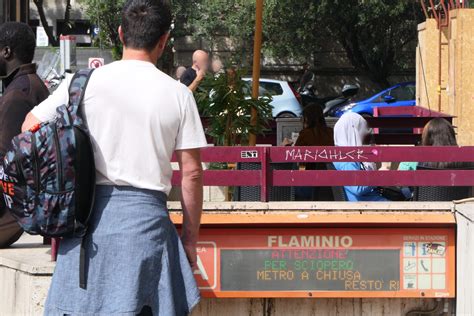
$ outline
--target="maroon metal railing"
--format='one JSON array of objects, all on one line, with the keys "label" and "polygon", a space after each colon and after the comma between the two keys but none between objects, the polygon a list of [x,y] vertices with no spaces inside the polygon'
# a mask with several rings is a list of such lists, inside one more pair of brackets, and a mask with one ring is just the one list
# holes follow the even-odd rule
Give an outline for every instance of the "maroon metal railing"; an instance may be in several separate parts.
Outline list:
[{"label": "maroon metal railing", "polygon": [[425,125],[434,118],[444,118],[453,124],[453,116],[422,107],[418,106],[391,106],[387,107],[378,107],[374,108],[374,118],[367,118],[368,123],[374,130],[375,135],[381,138],[382,142],[376,142],[379,144],[403,144],[400,142],[390,142],[390,136],[386,135],[380,134],[380,129],[391,129],[404,128],[412,129],[412,134],[405,134],[399,135],[404,143],[407,144],[415,139],[421,139],[421,134]]},{"label": "maroon metal railing", "polygon": [[[382,186],[474,186],[474,170],[438,170],[400,171],[365,171],[289,170],[274,170],[272,164],[322,163],[337,162],[401,162],[405,161],[422,162],[474,162],[474,147],[385,147],[376,146],[372,147],[228,147],[211,147],[202,150],[202,158],[204,162],[260,163],[260,170],[204,170],[204,186],[259,186],[261,191],[261,198],[263,202],[268,201],[268,193],[271,187],[286,186],[346,186],[359,185]],[[172,183],[176,186],[180,186],[180,171],[174,171]]]},{"label": "maroon metal railing", "polygon": [[380,117],[381,116],[404,116],[409,115],[413,117],[423,117],[433,119],[431,118],[439,117],[448,118],[452,118],[452,116],[439,112],[432,110],[419,106],[385,106],[383,107],[378,107],[374,108],[374,116]]},{"label": "maroon metal railing", "polygon": [[[204,186],[260,186],[262,202],[268,201],[268,197],[271,187],[286,186],[335,186],[354,185],[389,186],[474,186],[474,170],[404,171],[358,171],[274,170],[271,164],[321,163],[336,162],[400,162],[404,161],[427,162],[474,162],[474,147],[376,147],[210,147],[202,150],[202,161],[206,163],[224,162],[229,163],[260,163],[260,170],[204,170]],[[52,238],[51,255],[53,262],[56,258],[59,240]],[[179,171],[174,171],[172,180],[173,186],[179,186],[181,176]]]}]

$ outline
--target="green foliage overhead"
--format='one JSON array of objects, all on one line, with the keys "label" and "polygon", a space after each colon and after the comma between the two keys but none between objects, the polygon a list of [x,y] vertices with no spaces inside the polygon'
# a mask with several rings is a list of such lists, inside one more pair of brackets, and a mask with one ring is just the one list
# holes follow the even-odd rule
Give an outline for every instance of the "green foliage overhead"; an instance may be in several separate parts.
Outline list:
[{"label": "green foliage overhead", "polygon": [[[216,145],[232,146],[238,144],[244,145],[248,144],[248,137],[249,133],[253,133],[257,135],[262,134],[268,126],[269,121],[272,117],[272,107],[270,103],[273,99],[269,96],[264,96],[257,100],[251,99],[250,94],[251,89],[250,84],[242,79],[242,71],[229,69],[225,72],[216,76],[208,75],[201,84],[199,89],[195,96],[202,116],[209,118],[209,125],[206,130],[206,133],[213,138]],[[250,126],[250,118],[252,108],[256,109],[258,116],[257,124],[254,127]]]},{"label": "green foliage overhead", "polygon": [[217,42],[222,41],[223,37],[227,37],[231,40],[234,51],[234,60],[239,63],[248,64],[251,60],[253,49],[253,41],[255,21],[255,0],[203,0],[183,1],[187,4],[181,5],[182,0],[175,0],[173,3],[175,12],[186,16],[184,25],[177,19],[176,30],[181,29],[180,33],[192,34],[195,38],[207,40],[213,47]]},{"label": "green foliage overhead", "polygon": [[265,34],[265,39],[264,46],[269,53],[274,56],[284,56],[298,59],[310,62],[314,54],[321,49],[321,44],[324,44],[321,32],[323,28],[319,21],[318,12],[318,5],[319,1],[302,1],[280,0],[265,0],[265,24],[264,28]]},{"label": "green foliage overhead", "polygon": [[122,47],[118,33],[118,28],[121,22],[121,11],[125,0],[81,0],[80,2],[83,4],[86,14],[94,25],[98,26],[100,30],[98,38],[96,40],[95,44],[108,48],[112,48],[112,52],[115,59],[119,59],[122,51]]},{"label": "green foliage overhead", "polygon": [[[366,75],[375,83],[383,87],[389,85],[388,78],[396,70],[406,68],[413,57],[410,49],[414,45],[417,34],[417,24],[424,19],[419,2],[412,0],[309,0],[302,1],[288,0],[265,0],[264,17],[264,49],[267,56],[279,59],[288,57],[303,62],[312,62],[324,65],[324,60],[316,60],[316,53],[329,47],[342,47],[352,65],[360,72]],[[225,37],[229,38],[235,51],[234,58],[236,62],[245,66],[250,65],[252,59],[255,16],[255,0],[173,0],[172,4],[175,17],[173,36],[193,35],[196,39],[205,39],[213,46]],[[87,14],[94,23],[100,26],[102,42],[120,52],[120,43],[116,29],[120,23],[120,8],[125,0],[81,0],[85,5]]]},{"label": "green foliage overhead", "polygon": [[407,60],[412,59],[415,41],[417,37],[417,26],[424,18],[420,5],[417,1],[409,0],[399,0],[395,1],[385,0],[361,0],[357,1],[349,0],[321,0],[318,10],[318,14],[321,18],[321,23],[325,26],[322,30],[326,36],[330,36],[337,40],[344,49],[353,66],[382,87],[386,87],[390,85],[388,78],[395,69],[404,69],[407,65]]},{"label": "green foliage overhead", "polygon": [[[264,17],[264,48],[266,54],[276,58],[293,58],[300,61],[317,62],[324,65],[325,60],[315,61],[316,52],[336,46],[342,47],[353,66],[359,71],[366,75],[374,82],[384,87],[389,84],[388,78],[394,69],[404,69],[412,58],[408,53],[408,45],[413,44],[417,34],[417,24],[423,20],[422,10],[418,2],[413,0],[309,0],[305,1],[283,0],[265,0]],[[233,40],[236,50],[237,60],[250,62],[253,42],[255,0],[197,0],[188,16],[187,25],[191,34],[201,38],[205,38],[214,43],[223,35],[228,36]]]}]

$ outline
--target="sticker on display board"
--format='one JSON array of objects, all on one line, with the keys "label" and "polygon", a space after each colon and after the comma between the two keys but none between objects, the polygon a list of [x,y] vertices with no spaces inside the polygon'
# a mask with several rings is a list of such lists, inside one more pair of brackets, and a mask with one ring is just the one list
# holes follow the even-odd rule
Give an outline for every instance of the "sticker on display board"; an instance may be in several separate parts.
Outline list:
[{"label": "sticker on display board", "polygon": [[403,253],[405,257],[416,257],[416,253],[417,247],[416,242],[405,242],[404,245]]},{"label": "sticker on display board", "polygon": [[408,274],[404,275],[404,289],[407,290],[416,290],[417,288],[417,275],[415,274]]}]

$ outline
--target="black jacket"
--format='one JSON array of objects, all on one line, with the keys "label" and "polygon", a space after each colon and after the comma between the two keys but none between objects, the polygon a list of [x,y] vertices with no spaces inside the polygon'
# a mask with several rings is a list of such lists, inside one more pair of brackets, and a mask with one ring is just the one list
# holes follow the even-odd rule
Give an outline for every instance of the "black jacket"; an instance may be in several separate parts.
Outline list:
[{"label": "black jacket", "polygon": [[3,96],[0,99],[0,157],[3,157],[10,146],[12,138],[20,133],[22,124],[27,114],[37,105],[47,98],[49,94],[48,90],[43,82],[36,73],[36,64],[26,64],[21,66],[7,78],[4,80],[5,88]]},{"label": "black jacket", "polygon": [[[36,64],[27,64],[20,67],[7,78],[3,80],[5,88],[4,93],[0,100],[0,162],[2,161],[7,150],[9,150],[12,138],[20,133],[22,124],[27,114],[37,105],[47,98],[49,94],[48,90],[42,80],[36,75]],[[8,211],[6,213],[3,199],[3,194],[0,194],[0,248],[7,247],[14,243],[22,235],[22,230]]]}]

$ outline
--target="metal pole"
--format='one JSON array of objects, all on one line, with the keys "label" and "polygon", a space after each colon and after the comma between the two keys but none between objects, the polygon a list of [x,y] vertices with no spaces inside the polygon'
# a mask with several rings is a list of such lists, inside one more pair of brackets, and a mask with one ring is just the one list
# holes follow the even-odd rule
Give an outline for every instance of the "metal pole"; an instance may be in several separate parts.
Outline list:
[{"label": "metal pole", "polygon": [[17,22],[21,22],[21,0],[17,0],[16,3],[16,17],[15,21]]},{"label": "metal pole", "polygon": [[[258,99],[259,95],[259,87],[261,60],[262,33],[263,31],[263,8],[264,0],[256,0],[256,21],[255,26],[254,47],[253,70],[253,76],[252,99]],[[255,108],[252,108],[251,113],[251,120],[250,122],[251,126],[256,126],[258,118],[258,114]],[[249,138],[249,146],[256,146],[256,136],[254,133],[250,133]]]}]

